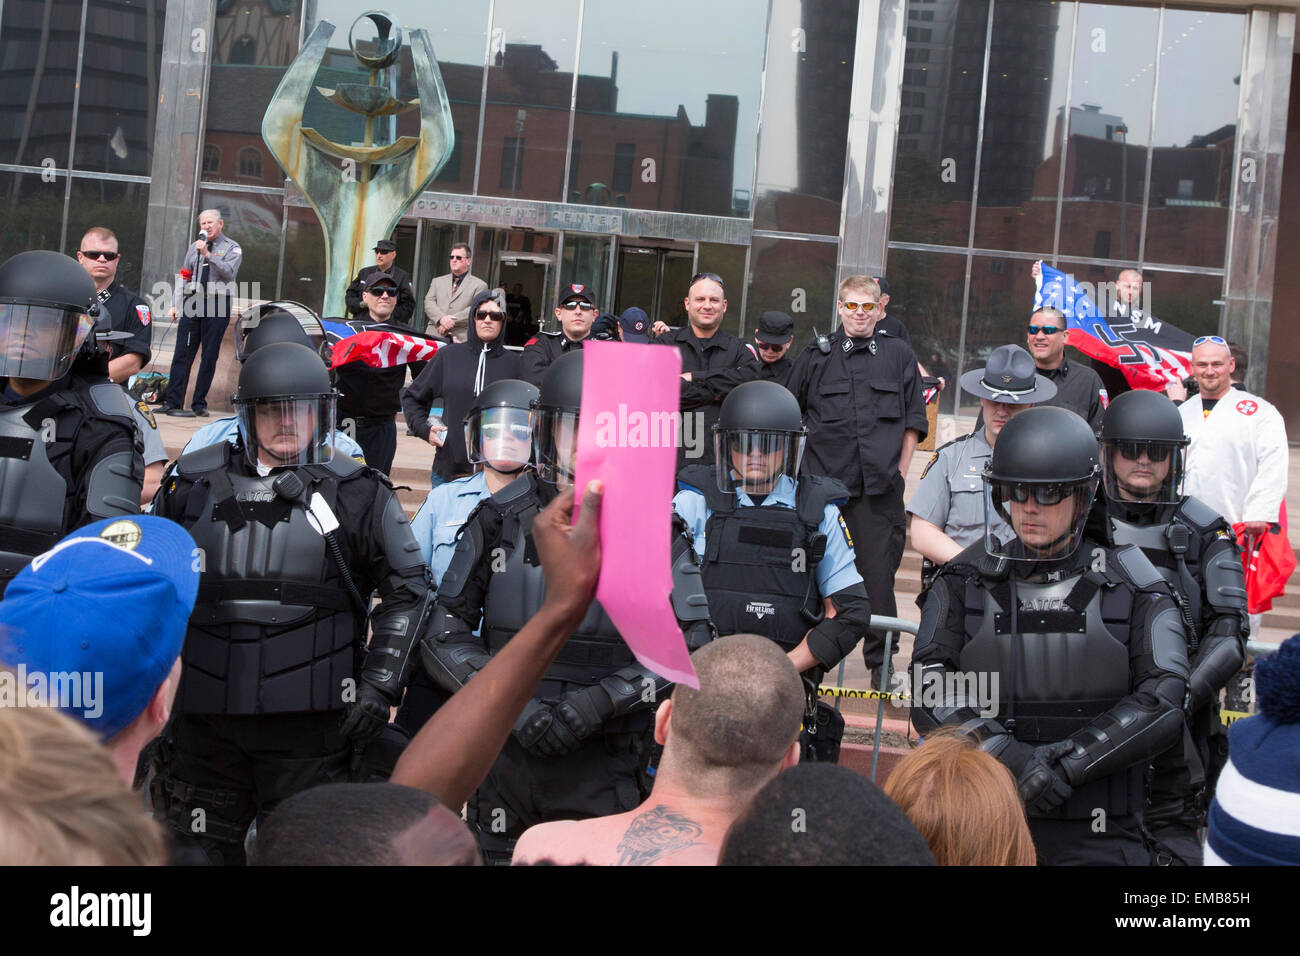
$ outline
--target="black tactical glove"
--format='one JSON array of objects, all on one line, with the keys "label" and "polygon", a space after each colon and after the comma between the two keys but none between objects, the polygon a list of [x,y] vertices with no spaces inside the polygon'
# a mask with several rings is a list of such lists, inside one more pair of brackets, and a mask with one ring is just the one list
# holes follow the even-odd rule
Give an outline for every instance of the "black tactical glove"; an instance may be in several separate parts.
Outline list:
[{"label": "black tactical glove", "polygon": [[533,698],[528,702],[513,729],[513,734],[520,745],[526,750],[536,756],[548,756],[539,747],[539,742],[548,731],[554,719],[553,707]]},{"label": "black tactical glove", "polygon": [[550,742],[564,748],[563,752],[572,752],[582,742],[600,731],[606,720],[614,715],[615,707],[610,695],[598,685],[568,693],[558,701],[554,708],[555,718],[547,735],[542,739],[543,746]]},{"label": "black tactical glove", "polygon": [[1035,814],[1046,814],[1061,805],[1072,794],[1072,787],[1064,778],[1063,772],[1057,765],[1060,759],[1074,749],[1074,742],[1069,739],[1035,748],[1019,774],[1017,782],[1018,791],[1028,811]]},{"label": "black tactical glove", "polygon": [[389,723],[390,703],[383,693],[363,679],[357,681],[357,699],[349,704],[341,732],[355,743],[365,743],[377,737]]},{"label": "black tactical glove", "polygon": [[609,695],[597,685],[568,693],[552,707],[541,705],[530,714],[528,710],[516,727],[516,736],[524,747],[537,756],[557,757],[576,751],[584,741],[599,731],[605,721],[614,714],[614,705]]}]

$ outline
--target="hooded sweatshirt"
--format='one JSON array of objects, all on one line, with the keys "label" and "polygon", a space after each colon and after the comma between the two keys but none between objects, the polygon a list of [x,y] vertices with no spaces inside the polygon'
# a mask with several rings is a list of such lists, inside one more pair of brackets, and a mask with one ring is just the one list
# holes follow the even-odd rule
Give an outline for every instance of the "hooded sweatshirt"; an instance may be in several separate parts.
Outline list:
[{"label": "hooded sweatshirt", "polygon": [[[519,354],[505,348],[504,328],[496,340],[485,345],[477,336],[476,322],[472,315],[480,301],[478,296],[468,324],[466,342],[442,347],[414,381],[402,393],[402,408],[410,431],[427,442],[431,430],[430,409],[440,398],[443,408],[442,418],[448,429],[443,446],[436,452],[433,471],[445,480],[469,474],[474,470],[468,459],[464,438],[464,422],[477,394],[487,385],[495,381],[519,377]],[[479,293],[485,302],[488,296]]]}]

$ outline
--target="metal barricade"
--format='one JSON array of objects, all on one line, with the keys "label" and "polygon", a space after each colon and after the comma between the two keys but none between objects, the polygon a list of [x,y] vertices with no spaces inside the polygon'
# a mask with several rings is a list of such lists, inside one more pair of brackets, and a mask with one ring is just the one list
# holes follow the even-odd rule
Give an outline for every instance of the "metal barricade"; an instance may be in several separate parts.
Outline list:
[{"label": "metal barricade", "polygon": [[[868,630],[884,631],[885,643],[882,660],[882,695],[878,700],[878,704],[874,734],[870,779],[875,782],[882,730],[883,711],[891,683],[891,663],[895,631],[916,635],[919,629],[919,623],[895,617],[876,615],[871,615]],[[845,674],[845,663],[842,659],[839,665],[836,680],[837,686],[842,686]],[[841,698],[837,696],[835,702],[836,711],[840,709]]]}]

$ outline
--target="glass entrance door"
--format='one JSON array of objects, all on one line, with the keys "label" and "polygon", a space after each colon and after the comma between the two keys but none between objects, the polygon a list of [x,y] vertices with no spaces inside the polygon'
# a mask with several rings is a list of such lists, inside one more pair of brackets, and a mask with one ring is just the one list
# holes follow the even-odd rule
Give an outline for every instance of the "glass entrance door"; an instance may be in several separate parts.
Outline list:
[{"label": "glass entrance door", "polygon": [[538,332],[551,281],[553,257],[534,253],[501,253],[498,259],[497,284],[505,290],[508,316],[505,345],[522,346]]},{"label": "glass entrance door", "polygon": [[640,246],[620,246],[615,299],[615,310],[620,313],[630,307],[636,306],[646,311],[652,323],[661,320],[672,326],[681,325],[686,319],[683,302],[693,263],[693,252],[688,250]]}]

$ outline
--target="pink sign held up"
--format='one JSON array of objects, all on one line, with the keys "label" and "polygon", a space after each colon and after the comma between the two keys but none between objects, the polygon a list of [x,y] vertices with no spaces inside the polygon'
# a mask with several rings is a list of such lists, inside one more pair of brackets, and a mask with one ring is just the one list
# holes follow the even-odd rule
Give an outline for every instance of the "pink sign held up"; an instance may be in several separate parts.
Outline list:
[{"label": "pink sign held up", "polygon": [[595,595],[640,663],[667,679],[696,688],[700,686],[671,606],[671,514],[679,435],[680,355],[676,349],[642,344],[590,341],[583,348],[583,386],[575,474],[576,487],[583,490],[589,481],[600,478],[606,487],[601,512],[602,567]]}]

